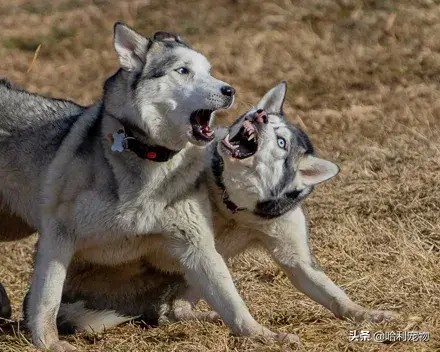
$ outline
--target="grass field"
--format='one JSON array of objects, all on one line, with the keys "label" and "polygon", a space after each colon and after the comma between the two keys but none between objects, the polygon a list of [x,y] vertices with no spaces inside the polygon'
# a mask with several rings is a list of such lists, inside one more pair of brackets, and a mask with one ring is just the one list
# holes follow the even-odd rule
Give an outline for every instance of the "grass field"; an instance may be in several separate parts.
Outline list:
[{"label": "grass field", "polygon": [[[328,184],[319,186],[306,203],[310,219],[312,248],[323,269],[358,302],[366,306],[396,310],[402,314],[401,320],[388,324],[358,324],[334,318],[331,313],[295,290],[276,266],[261,252],[248,253],[230,263],[239,290],[256,319],[275,330],[294,332],[300,336],[304,351],[440,351],[440,2],[436,0],[312,0],[246,1],[242,0],[204,1],[162,1],[0,0],[0,75],[31,91],[77,100],[83,104],[92,104],[100,95],[103,81],[118,65],[112,46],[112,25],[117,20],[123,20],[148,36],[158,30],[176,31],[211,60],[215,76],[234,85],[238,92],[236,107],[216,120],[226,123],[253,104],[271,86],[283,79],[288,81],[287,115],[309,133],[320,155],[339,163],[341,174]],[[84,351],[289,351],[297,348],[258,340],[232,337],[225,326],[202,323],[181,323],[154,329],[128,325],[97,335],[78,334],[67,339]],[[21,302],[29,281],[35,238],[25,241],[0,245],[0,278],[11,296],[15,319],[19,319]],[[400,330],[430,331],[432,337],[428,343],[407,342],[393,343],[349,342],[349,330],[391,331]],[[28,334],[16,323],[0,329],[0,352],[34,351]]]}]

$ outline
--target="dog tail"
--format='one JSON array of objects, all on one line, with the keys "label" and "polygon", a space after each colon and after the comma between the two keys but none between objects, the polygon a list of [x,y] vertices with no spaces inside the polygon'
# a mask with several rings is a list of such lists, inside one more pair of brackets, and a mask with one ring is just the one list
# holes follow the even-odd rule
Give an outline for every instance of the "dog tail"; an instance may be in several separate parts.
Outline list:
[{"label": "dog tail", "polygon": [[93,310],[86,308],[83,301],[79,301],[72,303],[62,303],[58,315],[57,321],[58,329],[60,334],[71,334],[77,331],[85,331],[94,333],[98,333],[128,321],[138,318],[139,317],[130,317],[121,315],[112,310]]}]

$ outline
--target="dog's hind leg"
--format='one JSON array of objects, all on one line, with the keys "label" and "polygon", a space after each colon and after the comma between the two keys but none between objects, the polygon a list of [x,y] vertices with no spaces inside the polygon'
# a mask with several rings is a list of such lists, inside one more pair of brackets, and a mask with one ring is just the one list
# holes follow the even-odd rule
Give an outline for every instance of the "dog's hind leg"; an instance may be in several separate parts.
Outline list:
[{"label": "dog's hind leg", "polygon": [[10,301],[4,288],[2,284],[0,284],[0,318],[7,319],[11,318],[11,308]]},{"label": "dog's hind leg", "polygon": [[276,262],[281,266],[295,287],[315,301],[321,304],[330,310],[339,318],[346,318],[358,321],[366,320],[376,322],[380,322],[392,319],[398,316],[396,313],[390,311],[372,310],[367,309],[354,302],[322,271],[315,262],[311,254],[308,242],[307,229],[306,221],[301,209],[298,208],[293,217],[288,220],[278,221],[265,230],[266,234],[261,236],[263,243]]}]

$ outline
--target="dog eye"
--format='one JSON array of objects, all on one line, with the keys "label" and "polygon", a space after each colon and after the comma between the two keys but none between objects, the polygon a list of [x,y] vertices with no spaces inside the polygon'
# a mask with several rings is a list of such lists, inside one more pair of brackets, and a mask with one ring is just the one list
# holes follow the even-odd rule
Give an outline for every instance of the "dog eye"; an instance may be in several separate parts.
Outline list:
[{"label": "dog eye", "polygon": [[188,68],[184,67],[181,67],[175,70],[175,71],[179,73],[180,74],[185,75],[190,73],[188,72],[190,72]]},{"label": "dog eye", "polygon": [[280,137],[278,137],[277,142],[279,147],[283,149],[286,149],[287,144],[284,138]]}]

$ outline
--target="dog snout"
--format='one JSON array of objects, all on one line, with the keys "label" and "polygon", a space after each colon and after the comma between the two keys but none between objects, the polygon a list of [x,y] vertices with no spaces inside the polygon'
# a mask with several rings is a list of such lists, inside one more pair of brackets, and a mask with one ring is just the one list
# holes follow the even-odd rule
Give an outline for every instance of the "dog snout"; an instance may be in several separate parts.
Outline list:
[{"label": "dog snout", "polygon": [[220,90],[223,95],[229,97],[231,97],[235,95],[235,90],[232,86],[226,85],[224,86],[222,86]]},{"label": "dog snout", "polygon": [[215,85],[210,85],[211,88],[208,97],[209,105],[214,109],[228,109],[232,106],[235,99],[235,89],[227,83],[217,80],[215,80]]},{"label": "dog snout", "polygon": [[255,112],[254,116],[254,120],[259,123],[263,123],[266,124],[268,123],[268,119],[267,114],[263,109],[259,109]]}]

